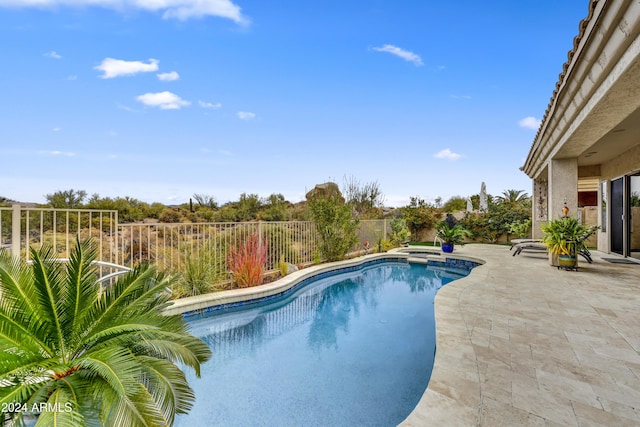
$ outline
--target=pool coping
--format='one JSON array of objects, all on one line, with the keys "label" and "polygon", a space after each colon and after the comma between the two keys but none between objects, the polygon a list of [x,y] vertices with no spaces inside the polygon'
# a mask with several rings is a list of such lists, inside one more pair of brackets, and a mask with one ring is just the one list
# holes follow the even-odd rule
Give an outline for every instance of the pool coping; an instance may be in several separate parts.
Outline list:
[{"label": "pool coping", "polygon": [[168,315],[182,314],[188,316],[211,311],[261,302],[282,296],[287,293],[313,279],[318,279],[327,274],[336,274],[362,268],[369,264],[387,261],[399,261],[413,263],[424,263],[435,266],[463,269],[469,271],[473,266],[484,264],[483,260],[473,257],[440,252],[436,249],[430,248],[412,248],[410,253],[407,247],[394,249],[385,253],[370,254],[347,260],[332,262],[308,267],[292,273],[273,282],[253,287],[228,290],[195,296],[182,298],[172,301],[171,305],[164,309],[164,313]]}]

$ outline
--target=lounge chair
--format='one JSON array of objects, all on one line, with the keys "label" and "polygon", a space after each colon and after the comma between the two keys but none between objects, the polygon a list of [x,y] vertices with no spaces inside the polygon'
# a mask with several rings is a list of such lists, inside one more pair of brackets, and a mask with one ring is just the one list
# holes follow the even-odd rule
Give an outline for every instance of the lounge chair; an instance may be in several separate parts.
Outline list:
[{"label": "lounge chair", "polygon": [[[510,250],[516,248],[512,255],[513,256],[519,255],[522,251],[539,252],[547,252],[547,246],[539,241],[531,241],[513,244]],[[583,257],[590,265],[593,261],[589,250],[585,248],[579,252],[579,255]]]},{"label": "lounge chair", "polygon": [[511,250],[517,245],[525,243],[532,243],[541,242],[541,240],[539,239],[535,239],[523,238],[521,239],[512,239],[511,241],[511,245],[510,250]]},{"label": "lounge chair", "polygon": [[547,246],[539,241],[531,241],[519,243],[512,244],[510,250],[514,249],[512,256],[520,255],[519,254],[524,251],[527,252],[547,252]]}]

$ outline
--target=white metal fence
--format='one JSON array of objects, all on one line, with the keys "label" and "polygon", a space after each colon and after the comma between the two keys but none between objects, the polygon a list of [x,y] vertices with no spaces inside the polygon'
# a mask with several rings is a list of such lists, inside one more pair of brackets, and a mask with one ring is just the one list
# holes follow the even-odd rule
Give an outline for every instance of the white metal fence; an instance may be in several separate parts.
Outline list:
[{"label": "white metal fence", "polygon": [[[305,221],[222,223],[133,223],[118,224],[118,211],[110,210],[57,209],[29,208],[16,205],[12,207],[0,207],[0,245],[25,259],[30,259],[29,248],[50,244],[59,258],[68,258],[77,237],[84,239],[91,237],[98,247],[100,261],[131,267],[140,262],[148,262],[169,273],[181,272],[192,257],[204,257],[223,271],[227,271],[226,264],[229,250],[251,233],[257,233],[263,245],[267,246],[267,270],[276,270],[281,259],[289,263],[302,265],[314,262],[317,257],[317,234],[313,223]],[[358,234],[359,242],[353,250],[363,249],[366,242],[372,249],[382,238],[387,238],[390,228],[388,220],[367,220],[360,222]]]},{"label": "white metal fence", "polygon": [[50,245],[56,257],[60,259],[69,258],[70,250],[74,245],[77,237],[82,240],[92,238],[98,248],[99,272],[101,276],[108,275],[116,271],[121,260],[117,244],[118,226],[118,212],[114,210],[108,211],[100,210],[72,209],[33,208],[14,205],[11,207],[0,207],[0,247],[10,250],[14,255],[19,256],[27,261],[31,259],[30,249],[40,247],[45,244]]}]

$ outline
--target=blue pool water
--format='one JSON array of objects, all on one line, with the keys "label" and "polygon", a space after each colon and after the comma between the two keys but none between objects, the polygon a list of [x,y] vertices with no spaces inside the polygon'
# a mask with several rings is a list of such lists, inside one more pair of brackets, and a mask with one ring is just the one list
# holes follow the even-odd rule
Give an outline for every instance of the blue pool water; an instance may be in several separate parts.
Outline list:
[{"label": "blue pool water", "polygon": [[196,394],[196,402],[189,414],[178,416],[175,425],[179,427],[222,426],[395,426],[412,411],[428,385],[435,352],[435,334],[433,300],[438,289],[461,275],[428,269],[425,265],[387,262],[315,281],[274,302],[264,303],[233,311],[215,312],[207,317],[190,318],[191,333],[205,340],[213,350],[213,358],[202,367],[201,379],[189,372],[189,381]]}]

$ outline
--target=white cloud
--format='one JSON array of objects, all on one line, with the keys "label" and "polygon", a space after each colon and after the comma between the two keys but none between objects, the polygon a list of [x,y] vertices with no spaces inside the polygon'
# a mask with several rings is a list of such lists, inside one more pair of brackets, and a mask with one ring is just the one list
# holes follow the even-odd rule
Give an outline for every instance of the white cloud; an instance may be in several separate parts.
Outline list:
[{"label": "white cloud", "polygon": [[118,108],[128,112],[137,112],[136,110],[128,106],[120,104],[117,105]]},{"label": "white cloud", "polygon": [[241,111],[237,113],[238,118],[242,120],[251,120],[255,118],[256,116],[256,114],[251,112],[245,112]]},{"label": "white cloud", "polygon": [[37,153],[41,155],[52,156],[62,156],[71,157],[75,156],[75,153],[71,152],[64,152],[57,150],[42,150]]},{"label": "white cloud", "polygon": [[388,44],[386,44],[381,47],[374,47],[373,50],[381,52],[386,52],[399,57],[405,60],[413,63],[417,66],[422,66],[423,64],[422,60],[420,56],[414,53],[395,46]]},{"label": "white cloud", "polygon": [[180,78],[179,74],[175,71],[170,72],[162,73],[157,74],[158,79],[162,81],[174,81],[179,79]]},{"label": "white cloud", "polygon": [[114,10],[125,13],[131,10],[143,10],[153,12],[162,12],[163,19],[171,19],[186,20],[192,18],[200,18],[208,16],[214,16],[229,19],[239,24],[248,25],[250,20],[242,15],[240,7],[234,4],[232,0],[0,0],[0,7],[25,7],[41,8],[45,7],[54,8],[59,6],[78,7],[96,6]]},{"label": "white cloud", "polygon": [[454,160],[454,161],[460,159],[462,156],[460,154],[452,152],[449,148],[442,150],[434,155],[435,158],[443,159]]},{"label": "white cloud", "polygon": [[541,122],[537,119],[534,117],[530,116],[522,119],[517,123],[520,127],[529,129],[536,130],[539,128]]},{"label": "white cloud", "polygon": [[153,93],[147,93],[136,97],[136,100],[148,106],[155,107],[162,109],[179,109],[186,106],[188,106],[192,103],[184,100],[172,92],[164,91],[165,92]]},{"label": "white cloud", "polygon": [[221,108],[223,104],[219,103],[214,104],[212,103],[199,100],[198,103],[202,108]]},{"label": "white cloud", "polygon": [[[44,56],[54,59],[60,59],[63,57],[55,51],[50,51],[52,52],[45,53]],[[0,3],[2,3],[1,0]]]},{"label": "white cloud", "polygon": [[105,79],[123,76],[133,75],[145,72],[154,72],[158,70],[158,65],[159,61],[154,59],[149,59],[147,64],[141,61],[128,61],[111,58],[105,58],[100,65],[93,68],[105,73],[99,77]]}]

